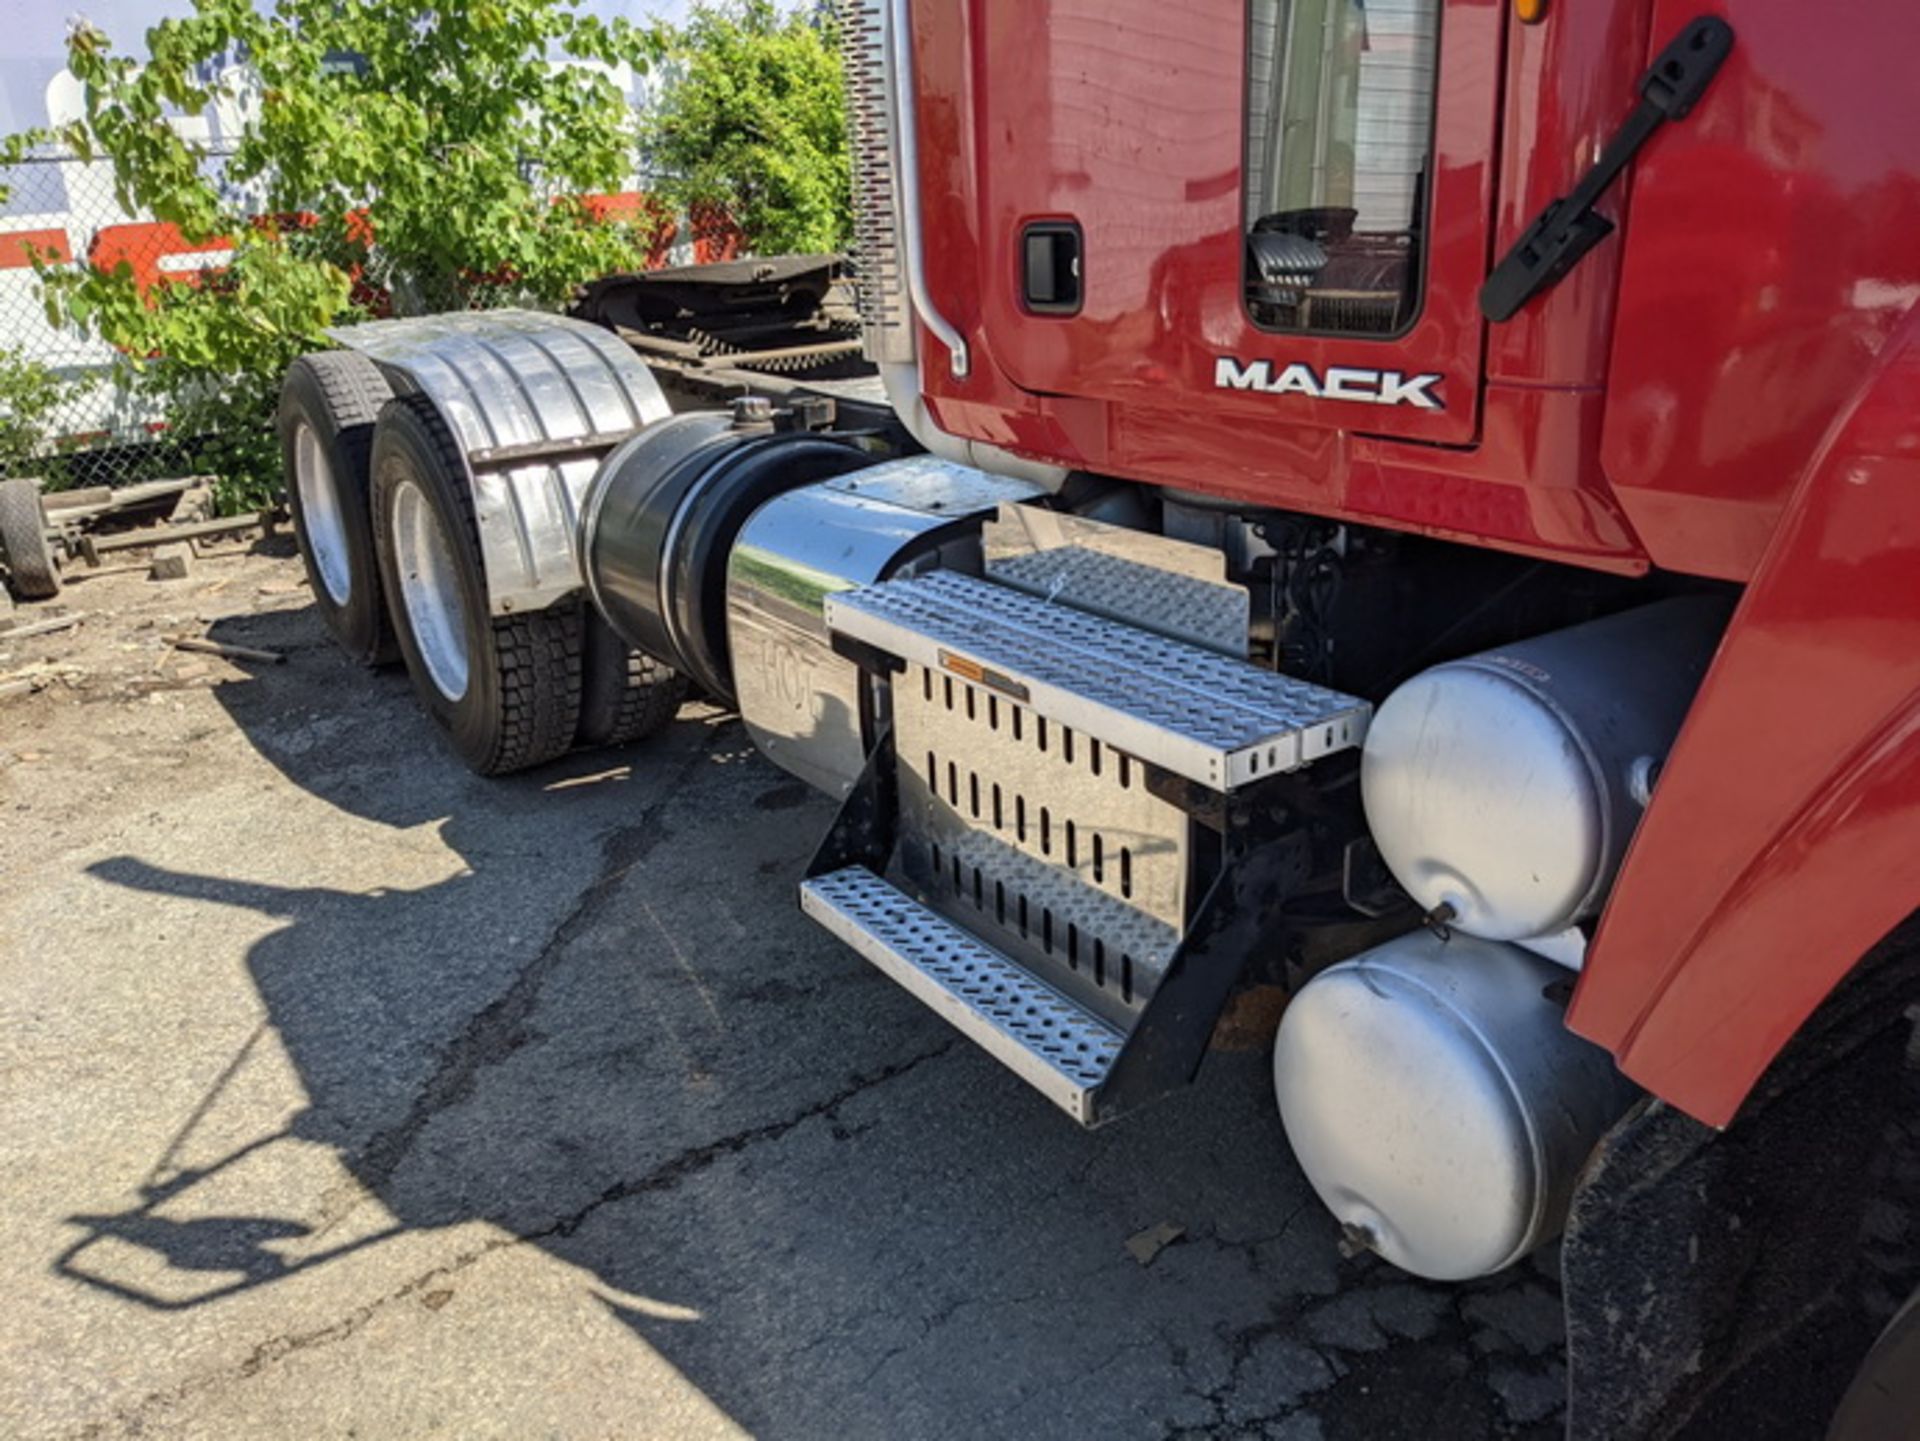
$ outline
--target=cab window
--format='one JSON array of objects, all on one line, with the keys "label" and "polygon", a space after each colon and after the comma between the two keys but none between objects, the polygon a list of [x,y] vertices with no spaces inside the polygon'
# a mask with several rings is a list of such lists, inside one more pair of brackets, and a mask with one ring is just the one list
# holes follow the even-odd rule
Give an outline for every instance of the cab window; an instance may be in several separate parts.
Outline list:
[{"label": "cab window", "polygon": [[1408,327],[1418,311],[1436,74],[1440,0],[1251,0],[1246,175],[1246,299],[1255,323],[1271,329],[1355,335],[1391,335]]}]

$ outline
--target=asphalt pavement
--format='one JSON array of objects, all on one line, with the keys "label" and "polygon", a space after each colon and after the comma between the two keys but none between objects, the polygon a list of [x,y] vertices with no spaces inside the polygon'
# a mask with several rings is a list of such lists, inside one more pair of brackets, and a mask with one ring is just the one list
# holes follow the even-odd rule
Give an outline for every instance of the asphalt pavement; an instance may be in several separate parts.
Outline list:
[{"label": "asphalt pavement", "polygon": [[[215,635],[287,653],[284,667],[203,666],[189,677],[18,701],[0,713],[0,1428],[5,1437],[1277,1437],[1344,1441],[1556,1435],[1563,1377],[1553,1256],[1470,1287],[1422,1285],[1367,1257],[1350,1257],[1286,1151],[1260,1051],[1216,1053],[1189,1094],[1087,1134],[798,913],[794,889],[832,807],[755,755],[738,721],[696,706],[656,741],[499,782],[471,778],[442,749],[398,673],[360,671],[332,650],[298,594],[216,615]],[[293,561],[253,561],[285,594]],[[1169,1245],[1127,1245],[1154,1227]]]}]

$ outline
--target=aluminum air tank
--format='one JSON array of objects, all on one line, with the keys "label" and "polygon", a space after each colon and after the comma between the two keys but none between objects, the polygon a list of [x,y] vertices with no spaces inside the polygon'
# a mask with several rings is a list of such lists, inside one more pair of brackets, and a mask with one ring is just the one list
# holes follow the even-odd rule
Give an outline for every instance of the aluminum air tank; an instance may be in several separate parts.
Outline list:
[{"label": "aluminum air tank", "polygon": [[1437,1280],[1460,1280],[1493,1273],[1519,1260],[1560,1231],[1580,1168],[1608,1127],[1624,1113],[1636,1094],[1605,1052],[1565,1030],[1558,996],[1565,988],[1565,971],[1515,946],[1454,933],[1447,942],[1422,929],[1324,971],[1301,989],[1283,1016],[1273,1055],[1276,1096],[1290,1145],[1318,1196],[1353,1237],[1405,1271]]},{"label": "aluminum air tank", "polygon": [[1726,619],[1727,605],[1713,597],[1669,600],[1428,669],[1393,692],[1375,714],[1363,751],[1362,786],[1368,824],[1387,868],[1422,908],[1450,907],[1453,927],[1492,940],[1538,941],[1557,936],[1599,913],[1651,787],[1706,669]]}]

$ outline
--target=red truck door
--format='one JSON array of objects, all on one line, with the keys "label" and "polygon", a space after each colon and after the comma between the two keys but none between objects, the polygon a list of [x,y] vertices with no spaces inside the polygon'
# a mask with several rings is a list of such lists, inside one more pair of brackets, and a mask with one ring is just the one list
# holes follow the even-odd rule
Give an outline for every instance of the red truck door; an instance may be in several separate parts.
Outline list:
[{"label": "red truck door", "polygon": [[999,366],[1024,389],[1246,419],[1249,424],[1302,425],[1456,444],[1475,438],[1484,330],[1475,299],[1488,265],[1503,7],[1495,0],[1201,0],[1172,7],[1158,0],[983,0],[971,14],[982,237],[998,280],[979,297],[988,344]]}]

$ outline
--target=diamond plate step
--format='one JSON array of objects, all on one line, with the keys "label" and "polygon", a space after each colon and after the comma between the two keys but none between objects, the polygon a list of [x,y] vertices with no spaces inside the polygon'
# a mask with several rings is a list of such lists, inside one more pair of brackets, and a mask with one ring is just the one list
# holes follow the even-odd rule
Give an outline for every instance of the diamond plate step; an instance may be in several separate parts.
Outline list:
[{"label": "diamond plate step", "polygon": [[802,909],[1085,1126],[1094,1122],[1094,1093],[1110,1071],[1125,1038],[1122,1032],[1033,976],[1018,963],[912,899],[864,867],[854,865],[802,883]]},{"label": "diamond plate step", "polygon": [[1217,791],[1228,792],[1276,772],[1289,771],[1361,743],[1372,709],[1364,700],[952,570],[916,579],[890,582],[828,597],[825,616],[832,630],[896,656],[995,689],[1052,720]]}]

